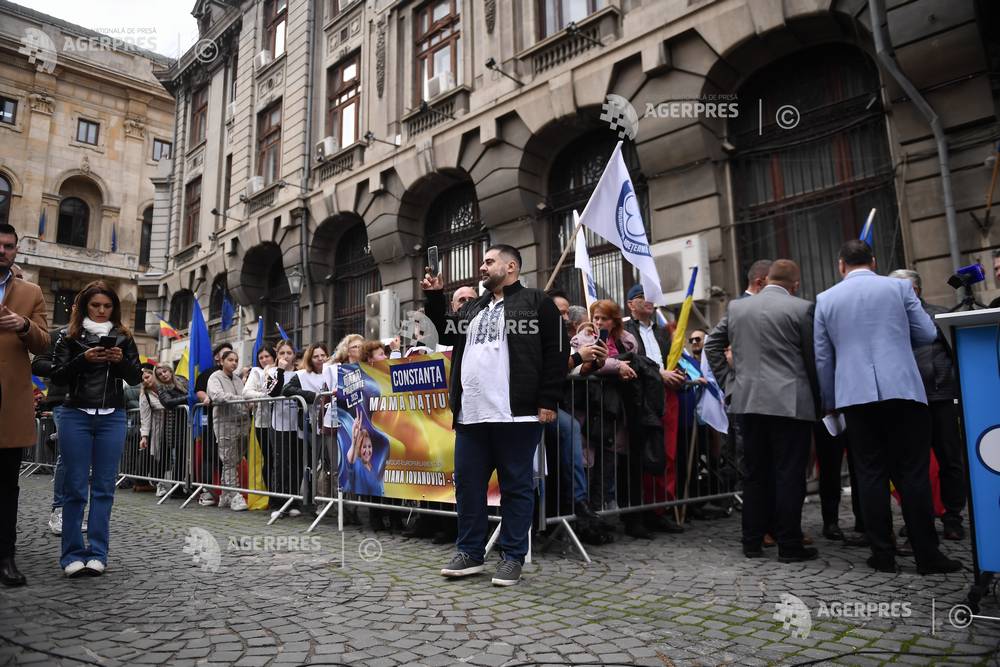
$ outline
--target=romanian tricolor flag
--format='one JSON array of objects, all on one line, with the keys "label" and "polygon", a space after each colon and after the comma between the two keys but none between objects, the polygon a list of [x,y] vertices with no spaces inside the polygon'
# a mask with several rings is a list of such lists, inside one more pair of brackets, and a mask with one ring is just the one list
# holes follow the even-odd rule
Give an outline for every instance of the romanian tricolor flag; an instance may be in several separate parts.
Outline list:
[{"label": "romanian tricolor flag", "polygon": [[179,340],[181,339],[181,335],[169,323],[162,319],[159,319],[159,329],[161,335],[167,338]]},{"label": "romanian tricolor flag", "polygon": [[675,370],[683,352],[686,333],[686,329],[689,316],[693,303],[693,293],[698,270],[696,265],[692,270],[691,278],[687,292],[678,317],[669,352],[666,364],[666,370]]}]

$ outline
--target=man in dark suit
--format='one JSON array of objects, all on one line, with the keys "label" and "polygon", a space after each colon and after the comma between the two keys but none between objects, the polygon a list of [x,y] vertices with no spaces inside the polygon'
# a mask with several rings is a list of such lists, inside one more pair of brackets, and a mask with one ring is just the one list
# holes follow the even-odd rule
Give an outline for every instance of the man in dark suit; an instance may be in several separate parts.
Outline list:
[{"label": "man in dark suit", "polygon": [[840,249],[838,268],[844,280],[819,295],[815,311],[815,354],[824,410],[843,412],[859,487],[861,509],[873,554],[867,563],[877,571],[896,572],[895,547],[892,539],[889,482],[893,482],[901,494],[903,514],[919,574],[956,572],[963,566],[940,552],[934,525],[928,469],[931,434],[931,422],[926,393],[912,349],[933,343],[938,331],[908,282],[877,275],[870,246],[860,240],[849,240]]},{"label": "man in dark suit", "polygon": [[[711,333],[704,349],[712,365],[725,364],[725,348],[731,345],[735,363],[731,380],[731,412],[741,416],[746,475],[744,482],[743,551],[748,558],[761,557],[764,536],[773,524],[781,562],[799,562],[816,558],[818,550],[802,545],[801,514],[805,493],[805,471],[808,459],[812,424],[817,418],[817,386],[813,350],[813,304],[794,296],[800,281],[800,270],[792,260],[776,260],[770,267],[767,286],[751,299],[739,299],[730,302],[727,315]],[[775,501],[773,521],[771,515],[771,492]]]},{"label": "man in dark suit", "polygon": [[[680,469],[678,458],[679,443],[677,439],[677,400],[676,393],[683,385],[685,377],[680,371],[667,371],[664,366],[671,344],[671,335],[662,327],[658,326],[653,316],[655,303],[645,300],[643,287],[637,284],[630,288],[627,294],[631,319],[624,324],[625,329],[634,336],[637,342],[637,352],[657,363],[664,383],[666,403],[663,422],[664,432],[664,446],[668,464],[664,474],[655,476],[647,474],[643,476],[645,502],[654,502],[667,500],[673,485],[673,495],[681,495],[677,484],[671,485]],[[645,526],[651,530],[675,533],[683,532],[683,528],[662,509],[646,516]]]},{"label": "man in dark suit", "polygon": [[[960,435],[959,416],[955,401],[958,397],[958,383],[955,375],[952,350],[941,330],[932,344],[915,349],[914,354],[927,396],[932,426],[931,446],[937,459],[941,500],[945,510],[942,517],[944,539],[959,540],[964,537],[961,512],[964,508],[966,495],[964,464],[964,447]],[[925,302],[922,297],[922,284],[920,276],[916,271],[902,269],[892,272],[889,277],[909,280],[923,308],[932,319],[935,315],[949,312],[946,308]]]}]

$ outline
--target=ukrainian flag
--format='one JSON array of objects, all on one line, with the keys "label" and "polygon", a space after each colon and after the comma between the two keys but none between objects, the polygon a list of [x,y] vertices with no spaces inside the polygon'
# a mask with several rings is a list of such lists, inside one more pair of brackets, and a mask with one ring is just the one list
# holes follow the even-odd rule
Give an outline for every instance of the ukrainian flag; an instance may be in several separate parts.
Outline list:
[{"label": "ukrainian flag", "polygon": [[666,364],[666,370],[674,370],[677,366],[683,352],[688,320],[693,303],[693,293],[698,271],[697,266],[692,269],[692,273],[688,289],[678,317],[677,324],[672,340]]}]

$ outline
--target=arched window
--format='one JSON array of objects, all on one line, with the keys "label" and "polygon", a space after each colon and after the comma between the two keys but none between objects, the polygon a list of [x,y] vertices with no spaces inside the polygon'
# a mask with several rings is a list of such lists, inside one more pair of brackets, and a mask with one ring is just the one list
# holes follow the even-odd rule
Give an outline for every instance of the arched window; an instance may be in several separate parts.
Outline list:
[{"label": "arched window", "polygon": [[193,293],[189,290],[180,290],[173,294],[170,302],[169,319],[169,324],[177,330],[187,329],[190,325],[193,305]]},{"label": "arched window", "polygon": [[276,340],[282,337],[278,325],[291,337],[297,348],[301,348],[301,338],[300,334],[301,322],[299,311],[299,296],[291,293],[288,280],[280,253],[270,265],[267,274],[266,292],[268,296],[265,302],[264,316],[265,320],[265,335],[270,340]]},{"label": "arched window", "polygon": [[[554,267],[559,257],[572,238],[574,209],[582,213],[604,170],[618,140],[614,134],[603,129],[579,137],[560,152],[550,170],[548,203],[552,210],[550,217],[550,269]],[[626,290],[637,281],[631,264],[623,262],[621,250],[586,229],[579,232],[585,234],[599,297],[624,304]],[[636,153],[631,143],[625,141],[622,153],[631,176],[648,238],[650,234],[650,218],[648,210],[648,191],[645,179],[640,172]],[[566,291],[572,304],[584,304],[580,272],[574,268],[571,256],[564,264],[552,286]]]},{"label": "arched window", "polygon": [[227,299],[231,300],[228,289],[226,275],[220,274],[213,282],[210,294],[209,309],[209,320],[222,317],[223,301]]},{"label": "arched window", "polygon": [[4,176],[0,175],[0,224],[8,224],[10,203],[12,189],[10,183]]},{"label": "arched window", "polygon": [[75,197],[66,197],[60,202],[58,219],[57,242],[61,244],[82,247],[87,247],[88,232],[90,209],[84,201]]},{"label": "arched window", "polygon": [[330,341],[334,346],[343,336],[352,333],[364,334],[365,304],[365,296],[382,288],[381,278],[375,262],[371,255],[366,232],[364,225],[359,223],[354,226],[340,238],[336,248],[333,276],[334,295],[333,300],[332,335]]},{"label": "arched window", "polygon": [[150,258],[151,241],[153,222],[153,207],[151,206],[144,209],[141,230],[139,264],[145,266],[149,266]]},{"label": "arched window", "polygon": [[442,275],[447,282],[444,287],[447,293],[463,285],[477,285],[479,281],[479,270],[489,239],[482,225],[474,186],[470,183],[463,183],[447,190],[437,197],[428,212],[426,220],[426,247],[438,245]]},{"label": "arched window", "polygon": [[[739,98],[744,107],[752,99],[754,109],[761,100],[763,126],[757,113],[743,114],[731,121],[728,134],[736,149],[731,161],[739,274],[743,276],[756,259],[792,258],[803,268],[799,296],[809,299],[837,282],[836,260],[841,243],[858,235],[871,208],[877,208],[874,236],[874,250],[882,273],[902,267],[904,260],[893,178],[893,167],[887,139],[877,68],[862,51],[843,45],[825,45],[796,53],[759,70],[740,87]],[[791,126],[795,116],[781,117],[786,127],[778,126],[775,114],[787,104],[796,108],[798,123]]]}]

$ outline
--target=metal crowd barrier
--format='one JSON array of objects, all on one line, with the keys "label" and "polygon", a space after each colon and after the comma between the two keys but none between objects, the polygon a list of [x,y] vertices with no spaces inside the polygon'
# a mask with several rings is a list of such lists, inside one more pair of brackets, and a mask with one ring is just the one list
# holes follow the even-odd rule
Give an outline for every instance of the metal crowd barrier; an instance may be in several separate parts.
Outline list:
[{"label": "metal crowd barrier", "polygon": [[35,417],[35,429],[36,435],[34,447],[25,448],[22,454],[22,462],[18,477],[26,477],[42,470],[46,470],[51,475],[58,457],[58,445],[54,418],[51,413],[45,412]]},{"label": "metal crowd barrier", "polygon": [[185,405],[177,407],[153,410],[145,418],[138,409],[127,410],[126,441],[119,467],[118,486],[128,478],[134,482],[154,484],[161,490],[159,504],[187,485],[191,479],[187,475],[191,429],[189,408]]},{"label": "metal crowd barrier", "polygon": [[189,437],[187,475],[193,489],[181,507],[185,507],[197,497],[200,504],[228,506],[232,509],[246,509],[240,500],[244,494],[266,498],[272,514],[269,524],[286,514],[296,515],[301,512],[302,505],[311,503],[310,462],[312,440],[308,435],[308,407],[301,397],[284,397],[234,400],[208,406],[196,405],[192,413],[193,424]]}]

